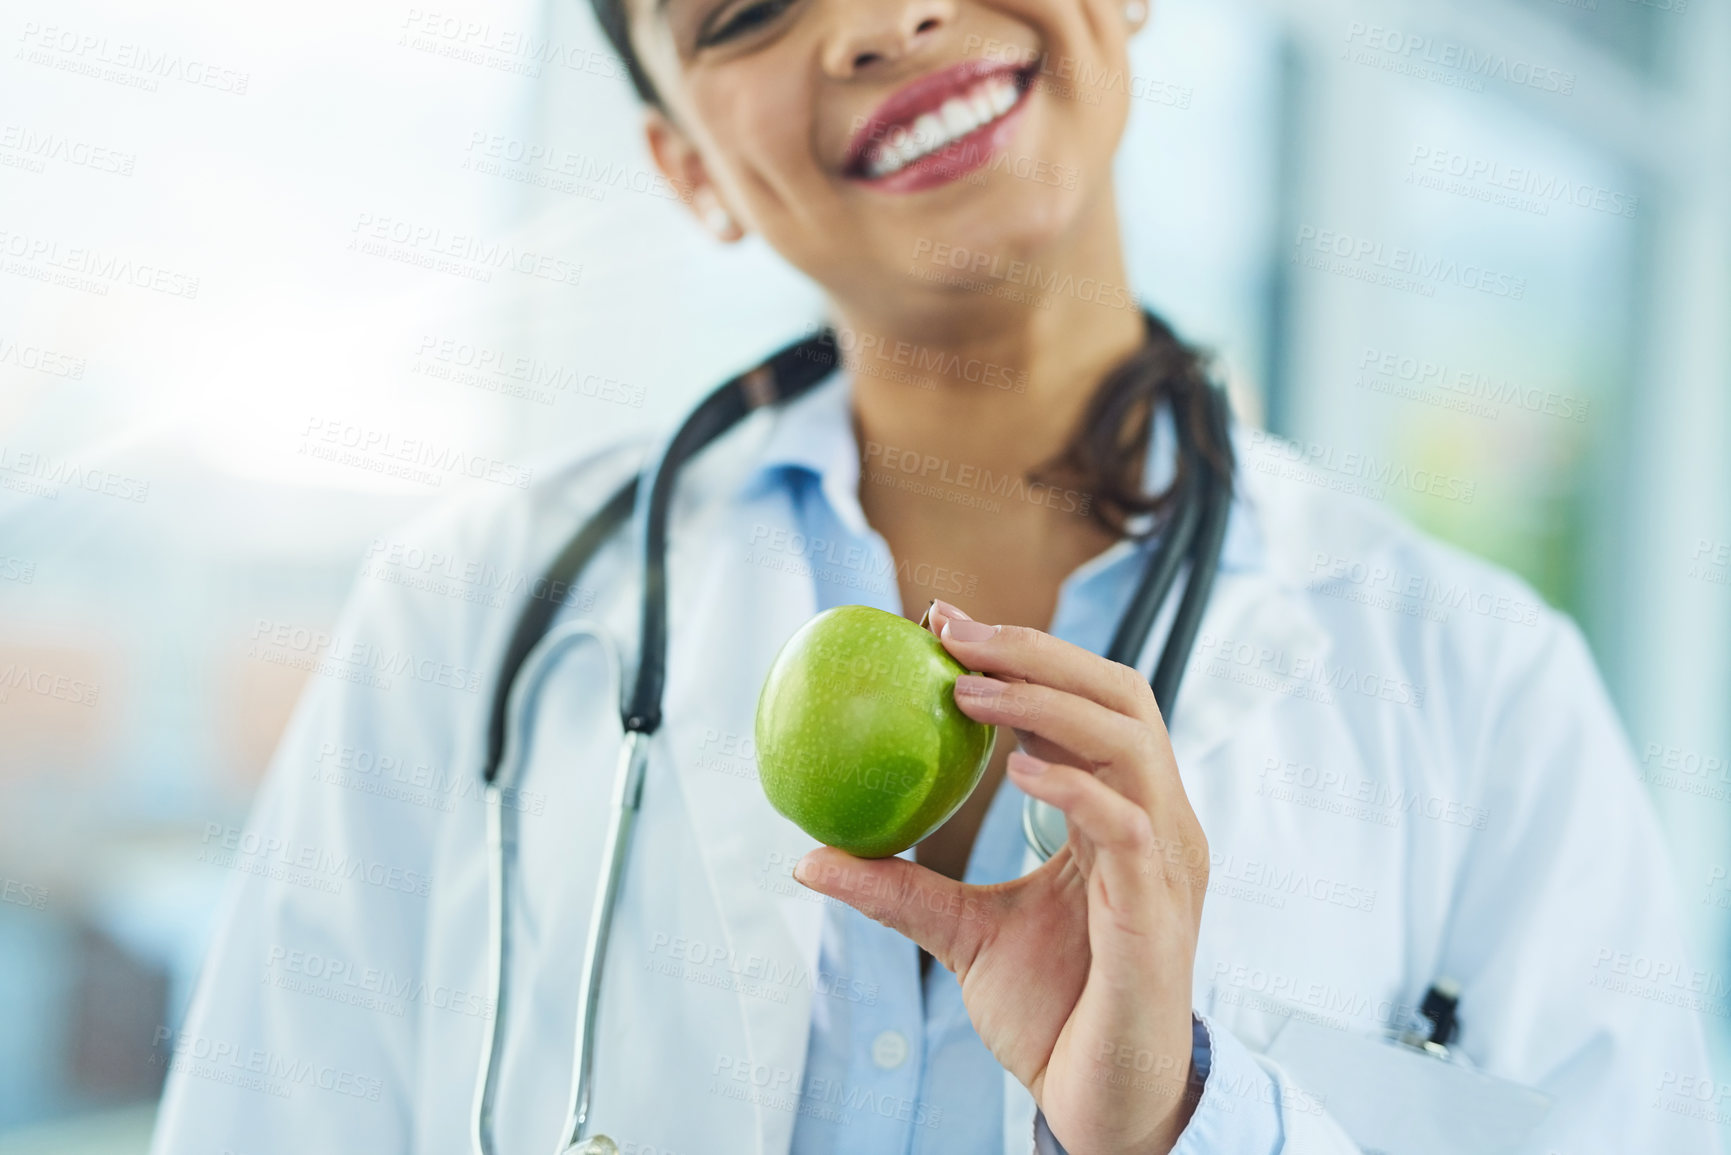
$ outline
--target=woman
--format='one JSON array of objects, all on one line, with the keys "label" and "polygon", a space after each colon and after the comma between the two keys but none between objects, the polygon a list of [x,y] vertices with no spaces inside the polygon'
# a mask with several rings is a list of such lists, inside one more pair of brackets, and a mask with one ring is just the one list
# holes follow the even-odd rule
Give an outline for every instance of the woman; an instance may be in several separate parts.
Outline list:
[{"label": "woman", "polygon": [[[1604,692],[1576,630],[1517,581],[1426,540],[1365,503],[1241,468],[1219,575],[1170,736],[1146,684],[1160,632],[1136,671],[1099,657],[1165,517],[1180,427],[1223,469],[1234,452],[1206,441],[1199,362],[1129,296],[1110,176],[1126,113],[1127,42],[1146,9],[1097,0],[594,0],[643,99],[653,158],[721,242],[756,233],[825,288],[847,366],[801,399],[757,414],[686,470],[674,516],[668,690],[609,956],[593,1121],[626,1152],[1188,1152],[1352,1151],[1364,1104],[1310,1090],[1269,1050],[1302,1021],[1361,1036],[1404,1025],[1433,981],[1460,983],[1461,1050],[1495,1076],[1537,1088],[1553,1101],[1530,1150],[1700,1151],[1715,1141],[1662,1104],[1668,1086],[1708,1071],[1692,1012],[1628,979],[1633,958],[1685,968],[1659,838]],[[486,1015],[483,813],[475,798],[486,712],[463,678],[420,677],[425,668],[494,672],[530,580],[644,455],[629,445],[578,461],[518,502],[442,514],[379,546],[338,631],[364,653],[412,656],[384,686],[325,679],[302,702],[248,832],[224,837],[241,872],[187,1025],[162,1042],[171,1068],[158,1152],[463,1151]],[[779,644],[818,608],[855,600],[920,616],[968,669],[955,700],[1003,738],[969,802],[908,856],[864,862],[813,843],[769,808],[755,782],[750,739],[756,691]],[[549,1150],[564,1117],[581,953],[616,741],[610,649],[592,643],[557,666],[544,694],[523,794],[511,1004],[501,1016],[499,1151]],[[628,645],[638,601],[636,563],[621,540],[598,557],[564,610]],[[1065,812],[1070,844],[1039,869],[1023,855],[1016,818],[1025,794]],[[413,573],[433,555],[452,573],[501,574],[499,606]],[[1362,588],[1365,573],[1401,575],[1396,597]]]}]

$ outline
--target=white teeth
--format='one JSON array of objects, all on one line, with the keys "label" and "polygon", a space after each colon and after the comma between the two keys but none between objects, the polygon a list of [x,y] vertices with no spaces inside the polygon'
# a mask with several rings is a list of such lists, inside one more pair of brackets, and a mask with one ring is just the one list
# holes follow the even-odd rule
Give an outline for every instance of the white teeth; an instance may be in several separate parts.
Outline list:
[{"label": "white teeth", "polygon": [[977,117],[971,106],[956,98],[951,98],[945,102],[940,110],[944,127],[952,138],[958,137],[970,132],[980,124],[984,118]]},{"label": "white teeth", "polygon": [[930,113],[926,113],[917,118],[913,126],[912,134],[921,152],[929,151],[954,135],[947,131],[945,123],[937,116]]},{"label": "white teeth", "polygon": [[883,142],[876,146],[868,157],[865,171],[874,179],[889,175],[1000,118],[1021,100],[1021,91],[1010,78],[1000,75],[983,81],[959,96],[949,98],[938,110],[920,115],[911,126],[898,125],[887,133]]},{"label": "white teeth", "polygon": [[888,133],[884,144],[880,147],[879,152],[881,156],[896,157],[903,155],[914,156],[918,146],[912,139],[911,134],[899,124]]}]

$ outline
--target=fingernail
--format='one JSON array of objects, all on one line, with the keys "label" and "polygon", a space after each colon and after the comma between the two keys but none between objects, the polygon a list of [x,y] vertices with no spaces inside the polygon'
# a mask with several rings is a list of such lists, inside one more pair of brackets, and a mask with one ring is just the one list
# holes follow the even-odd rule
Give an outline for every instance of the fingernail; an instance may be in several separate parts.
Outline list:
[{"label": "fingernail", "polygon": [[995,700],[1001,695],[1004,684],[996,679],[980,675],[964,674],[957,677],[954,691],[957,695],[981,701]]},{"label": "fingernail", "polygon": [[1013,751],[1008,760],[1008,766],[1019,773],[1031,777],[1044,774],[1048,768],[1049,763],[1020,751]]},{"label": "fingernail", "polygon": [[947,618],[965,621],[972,621],[970,617],[956,607],[940,599],[933,599],[932,604],[938,608]]},{"label": "fingernail", "polygon": [[807,883],[811,874],[811,870],[806,859],[802,857],[796,864],[793,871],[793,875],[795,879],[803,884]]},{"label": "fingernail", "polygon": [[946,622],[941,635],[944,639],[965,642],[982,642],[994,636],[999,630],[998,626],[974,621],[970,619],[951,619]]}]

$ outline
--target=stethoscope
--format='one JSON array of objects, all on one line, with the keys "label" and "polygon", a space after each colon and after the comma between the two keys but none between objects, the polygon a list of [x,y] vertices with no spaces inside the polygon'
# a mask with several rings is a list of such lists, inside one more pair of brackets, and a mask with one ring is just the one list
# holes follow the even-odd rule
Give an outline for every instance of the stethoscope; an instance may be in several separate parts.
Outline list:
[{"label": "stethoscope", "polygon": [[[637,812],[641,804],[649,738],[660,725],[667,650],[666,555],[670,504],[679,472],[685,463],[755,410],[796,398],[830,375],[838,363],[835,335],[829,330],[783,349],[763,363],[714,390],[691,412],[649,468],[619,487],[567,544],[545,573],[548,588],[569,588],[594,555],[627,520],[635,519],[644,572],[637,671],[621,712],[624,733],[611,796],[609,820],[581,970],[584,997],[578,1011],[572,1087],[557,1155],[617,1155],[618,1145],[605,1135],[587,1136],[593,1088],[593,1050],[603,964]],[[545,677],[564,652],[581,641],[602,639],[595,626],[581,620],[553,628],[558,599],[537,598],[525,608],[512,634],[491,705],[484,775],[489,859],[489,972],[495,1010],[487,1020],[473,1110],[473,1142],[477,1155],[493,1155],[495,1073],[502,1048],[511,942],[505,903],[516,858],[515,808],[504,804],[528,761],[529,723]],[[1204,456],[1178,421],[1178,452],[1183,456],[1175,502],[1105,656],[1134,666],[1186,561],[1190,571],[1150,685],[1163,717],[1168,718],[1197,633],[1219,561],[1232,496],[1230,473]],[[1061,811],[1028,797],[1022,817],[1028,844],[1044,862],[1068,837]],[[1227,444],[1227,404],[1217,389],[1205,389],[1205,415],[1219,447]],[[1147,317],[1151,334],[1159,323]]]}]

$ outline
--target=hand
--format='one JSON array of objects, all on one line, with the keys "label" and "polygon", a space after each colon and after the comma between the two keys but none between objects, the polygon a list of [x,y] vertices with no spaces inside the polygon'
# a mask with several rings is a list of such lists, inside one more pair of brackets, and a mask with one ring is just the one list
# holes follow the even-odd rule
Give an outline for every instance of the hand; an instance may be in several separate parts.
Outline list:
[{"label": "hand", "polygon": [[968,886],[901,858],[861,860],[829,847],[811,852],[795,868],[798,880],[905,934],[958,976],[971,1021],[997,1060],[1029,1089],[1068,1155],[1166,1155],[1191,1115],[1192,974],[1209,861],[1205,838],[1183,789],[1166,731],[1148,684],[1136,671],[1034,629],[976,624],[955,608],[938,601],[930,621],[949,651],[974,674],[958,678],[954,697],[962,711],[981,722],[1012,727],[1022,748],[1010,754],[1007,771],[1021,790],[1062,810],[1068,819],[1069,841],[1052,859],[1022,878],[991,887]]}]

